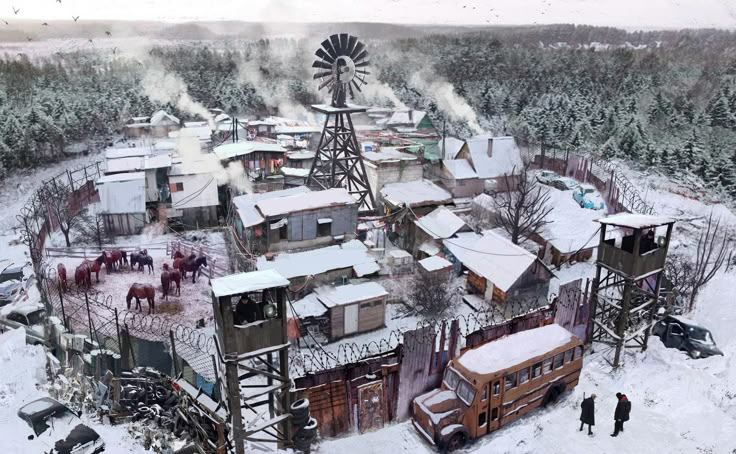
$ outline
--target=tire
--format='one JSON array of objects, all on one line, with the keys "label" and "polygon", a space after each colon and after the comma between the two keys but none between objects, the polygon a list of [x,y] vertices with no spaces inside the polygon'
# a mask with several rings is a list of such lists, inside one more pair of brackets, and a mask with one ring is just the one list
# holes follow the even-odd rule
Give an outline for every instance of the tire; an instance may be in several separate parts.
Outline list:
[{"label": "tire", "polygon": [[466,436],[462,433],[455,433],[451,438],[447,444],[445,450],[447,452],[452,452],[461,449],[465,446],[466,440]]},{"label": "tire", "polygon": [[291,404],[290,409],[292,414],[304,412],[302,411],[308,411],[309,407],[309,400],[305,398],[306,399],[300,399],[296,401]]},{"label": "tire", "polygon": [[312,417],[309,417],[308,422],[303,428],[303,430],[307,431],[311,431],[313,433],[316,431],[318,423],[316,419]]},{"label": "tire", "polygon": [[292,419],[292,425],[298,429],[300,429],[307,425],[309,421],[309,416],[310,415],[306,414],[304,415],[294,416]]},{"label": "tire", "polygon": [[558,399],[560,395],[564,392],[565,388],[565,384],[555,384],[549,388],[543,400],[543,406],[547,407],[546,406],[551,403],[555,403]]}]

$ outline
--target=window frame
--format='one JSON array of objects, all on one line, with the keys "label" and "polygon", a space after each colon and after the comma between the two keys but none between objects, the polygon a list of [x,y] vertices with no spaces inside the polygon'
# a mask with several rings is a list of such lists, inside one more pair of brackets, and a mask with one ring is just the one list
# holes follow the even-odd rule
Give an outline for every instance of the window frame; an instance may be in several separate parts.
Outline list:
[{"label": "window frame", "polygon": [[583,354],[583,347],[581,346],[576,346],[574,349],[573,360],[576,360],[582,358]]},{"label": "window frame", "polygon": [[573,360],[574,354],[574,349],[570,349],[564,352],[564,364],[568,364],[569,363]]},{"label": "window frame", "polygon": [[[516,371],[511,373],[504,376],[504,392],[505,392],[509,391],[518,387],[518,371],[517,373]],[[513,382],[512,386],[509,386],[510,380],[509,382],[509,377],[513,377]]]},{"label": "window frame", "polygon": [[[553,370],[561,369],[564,365],[564,352],[562,352],[554,356],[553,366]],[[558,363],[558,357],[559,359],[559,366]]]},{"label": "window frame", "polygon": [[553,371],[553,357],[548,357],[550,358],[545,358],[542,363],[542,375],[545,375]]},{"label": "window frame", "polygon": [[[531,380],[530,371],[530,367],[526,367],[521,369],[518,371],[518,386],[522,385],[529,382]],[[522,381],[522,373],[526,371],[526,379]]]},{"label": "window frame", "polygon": [[[487,413],[486,411],[482,411],[478,416],[478,427],[481,428],[486,426],[488,422],[486,417]],[[481,421],[482,418],[482,423]]]},{"label": "window frame", "polygon": [[495,407],[491,409],[491,422],[498,421],[499,417],[499,407]]},{"label": "window frame", "polygon": [[[531,366],[531,373],[532,371],[531,378],[532,380],[541,377],[543,374],[543,362],[541,361],[537,363],[536,363]],[[535,375],[535,370],[537,366],[539,366],[538,372],[539,373]]]}]

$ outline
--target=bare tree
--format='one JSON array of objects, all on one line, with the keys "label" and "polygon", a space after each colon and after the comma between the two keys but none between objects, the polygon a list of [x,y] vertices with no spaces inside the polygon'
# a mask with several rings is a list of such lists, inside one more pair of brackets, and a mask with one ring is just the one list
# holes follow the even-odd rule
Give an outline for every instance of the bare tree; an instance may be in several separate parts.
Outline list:
[{"label": "bare tree", "polygon": [[518,177],[514,175],[516,168],[512,169],[511,175],[504,173],[504,183],[508,192],[499,193],[495,198],[495,204],[498,211],[497,221],[499,226],[509,234],[513,243],[518,244],[521,237],[528,238],[532,235],[540,232],[543,226],[552,222],[545,219],[554,207],[548,204],[550,198],[549,193],[529,175],[530,163],[526,162],[520,170]]},{"label": "bare tree", "polygon": [[73,203],[73,193],[69,187],[54,180],[45,184],[40,191],[41,197],[52,219],[51,220],[52,225],[56,224],[59,228],[64,236],[67,247],[71,247],[70,232],[79,225],[83,217],[83,211]]},{"label": "bare tree", "polygon": [[89,209],[85,209],[81,219],[76,228],[80,239],[87,242],[95,243],[101,250],[103,244],[109,241],[111,237],[108,232],[104,220],[104,213],[100,212],[91,213]]},{"label": "bare tree", "polygon": [[452,306],[453,294],[449,279],[445,276],[427,273],[417,273],[412,281],[412,286],[409,292],[409,300],[406,308],[403,312],[407,315],[418,315],[428,318],[441,318],[449,312]]}]

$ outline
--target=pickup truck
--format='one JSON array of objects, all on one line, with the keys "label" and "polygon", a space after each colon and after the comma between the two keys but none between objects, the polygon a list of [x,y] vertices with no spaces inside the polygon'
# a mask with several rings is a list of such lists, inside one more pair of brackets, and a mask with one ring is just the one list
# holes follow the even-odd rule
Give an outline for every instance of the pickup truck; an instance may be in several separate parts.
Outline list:
[{"label": "pickup truck", "polygon": [[46,331],[45,324],[47,317],[44,307],[40,304],[28,304],[13,309],[5,315],[0,317],[0,330],[5,331],[11,329],[24,329],[26,333],[26,343],[34,345],[49,345],[45,338]]}]

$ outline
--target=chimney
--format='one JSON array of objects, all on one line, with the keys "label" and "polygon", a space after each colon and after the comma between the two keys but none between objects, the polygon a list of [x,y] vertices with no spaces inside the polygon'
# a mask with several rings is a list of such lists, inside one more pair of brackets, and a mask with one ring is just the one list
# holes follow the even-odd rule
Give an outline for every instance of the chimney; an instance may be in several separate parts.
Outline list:
[{"label": "chimney", "polygon": [[409,121],[412,125],[414,123],[413,118],[413,109],[411,109],[408,111]]},{"label": "chimney", "polygon": [[488,140],[487,153],[488,157],[492,157],[493,145],[493,138],[489,138]]}]

